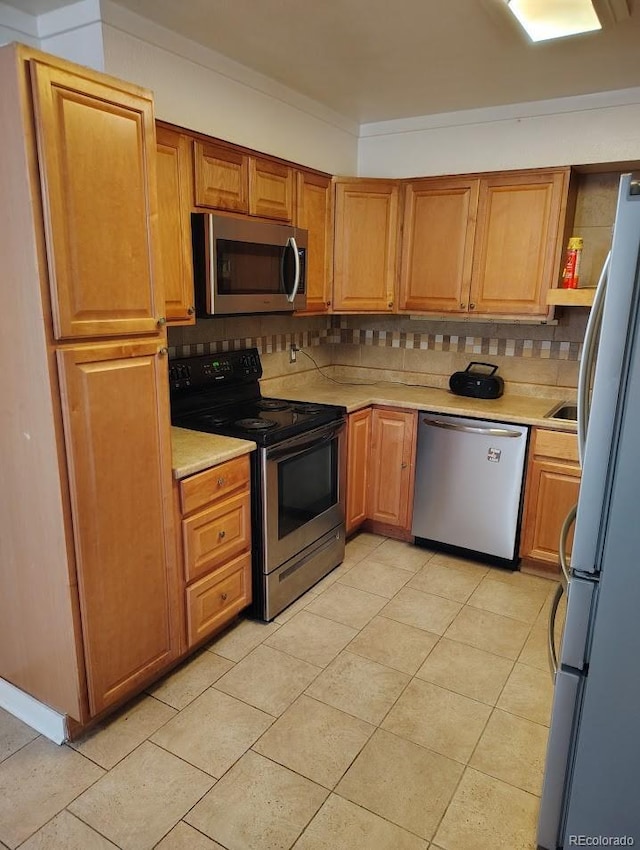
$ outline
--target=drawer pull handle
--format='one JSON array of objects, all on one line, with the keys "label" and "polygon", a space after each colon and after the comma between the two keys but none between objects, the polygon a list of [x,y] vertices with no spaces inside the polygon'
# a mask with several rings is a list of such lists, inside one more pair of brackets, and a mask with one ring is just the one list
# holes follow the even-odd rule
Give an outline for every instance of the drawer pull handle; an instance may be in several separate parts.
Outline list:
[{"label": "drawer pull handle", "polygon": [[221,594],[221,599],[222,601],[226,601],[228,597],[228,594],[225,592]]},{"label": "drawer pull handle", "polygon": [[217,485],[220,487],[224,485],[225,483],[225,478],[223,477],[219,477],[217,480]]},{"label": "drawer pull handle", "polygon": [[226,535],[226,534],[225,530],[220,530],[218,535],[220,539],[223,539]]}]

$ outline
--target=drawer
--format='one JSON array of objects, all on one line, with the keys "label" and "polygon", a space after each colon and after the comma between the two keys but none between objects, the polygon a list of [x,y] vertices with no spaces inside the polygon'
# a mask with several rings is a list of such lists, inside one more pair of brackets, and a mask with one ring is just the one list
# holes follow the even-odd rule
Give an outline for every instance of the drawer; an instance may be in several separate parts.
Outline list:
[{"label": "drawer", "polygon": [[214,504],[203,511],[193,515],[182,521],[185,570],[185,578],[188,583],[210,572],[250,548],[251,538],[250,511],[250,493],[242,493],[229,499]]},{"label": "drawer", "polygon": [[190,647],[220,629],[251,602],[251,553],[246,553],[237,558],[223,568],[199,580],[186,589],[187,629],[188,643]]},{"label": "drawer", "polygon": [[250,478],[249,455],[244,455],[187,478],[180,482],[180,500],[182,513],[187,514],[191,513],[218,499],[224,499],[239,490],[248,488]]},{"label": "drawer", "polygon": [[569,461],[578,462],[578,443],[576,434],[542,429],[536,429],[533,451],[536,456],[544,456]]}]

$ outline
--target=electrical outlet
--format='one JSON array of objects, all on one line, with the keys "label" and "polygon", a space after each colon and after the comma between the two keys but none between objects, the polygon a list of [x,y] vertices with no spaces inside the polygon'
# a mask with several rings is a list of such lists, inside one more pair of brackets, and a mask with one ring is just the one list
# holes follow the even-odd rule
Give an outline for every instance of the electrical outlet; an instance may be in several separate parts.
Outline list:
[{"label": "electrical outlet", "polygon": [[297,352],[301,349],[294,343],[292,343],[289,350],[290,358],[290,363],[297,363]]}]

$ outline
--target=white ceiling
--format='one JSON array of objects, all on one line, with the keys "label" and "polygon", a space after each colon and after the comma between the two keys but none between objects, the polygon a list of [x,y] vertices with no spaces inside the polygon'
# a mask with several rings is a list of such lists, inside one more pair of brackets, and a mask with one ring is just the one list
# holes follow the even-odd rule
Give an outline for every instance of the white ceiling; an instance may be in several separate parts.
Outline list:
[{"label": "white ceiling", "polygon": [[[244,64],[362,123],[640,86],[640,0],[595,0],[604,28],[601,32],[535,45],[530,43],[506,8],[504,0],[254,0],[115,0],[118,4]],[[14,0],[25,11],[37,11],[67,4],[67,0]],[[630,17],[617,23],[611,9],[630,7]]]}]

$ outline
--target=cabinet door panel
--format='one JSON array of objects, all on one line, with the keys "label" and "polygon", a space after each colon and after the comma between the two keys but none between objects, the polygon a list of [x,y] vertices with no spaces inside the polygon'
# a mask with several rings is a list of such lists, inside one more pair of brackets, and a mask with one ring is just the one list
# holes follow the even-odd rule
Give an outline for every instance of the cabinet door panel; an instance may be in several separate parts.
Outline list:
[{"label": "cabinet door panel", "polygon": [[293,198],[294,186],[293,171],[290,167],[266,160],[250,157],[249,162],[249,211],[251,215],[276,219],[286,221],[291,221],[293,217]]},{"label": "cabinet door panel", "polygon": [[394,309],[399,193],[398,184],[386,181],[336,182],[335,214],[334,275],[334,307],[335,311],[390,312]]},{"label": "cabinet door panel", "polygon": [[31,67],[34,97],[55,335],[59,338],[155,333],[159,311],[163,309],[154,275],[156,268],[156,213],[155,135],[151,99],[32,60]]},{"label": "cabinet door panel", "polygon": [[479,180],[418,180],[406,187],[404,222],[400,307],[403,311],[466,312],[468,307]]},{"label": "cabinet door panel", "polygon": [[299,172],[297,176],[296,225],[308,231],[308,249],[306,269],[307,296],[306,313],[327,312],[331,306],[330,289],[331,279],[332,225],[331,184],[330,178]]},{"label": "cabinet door panel", "polygon": [[[179,641],[172,615],[177,601],[177,582],[171,520],[171,480],[166,361],[159,356],[156,342],[122,345],[104,345],[58,351],[66,445],[69,470],[83,636],[91,714],[95,714],[133,692],[140,683],[165,666],[176,655]],[[159,419],[158,410],[167,411],[166,424]]]},{"label": "cabinet door panel", "polygon": [[[553,566],[555,571],[559,573],[558,543],[562,524],[571,507],[577,503],[580,483],[580,469],[578,465],[565,464],[546,460],[535,459],[530,463],[526,485],[527,489],[523,522],[522,556],[544,562]],[[570,554],[573,532],[572,528],[567,544],[567,554]]]},{"label": "cabinet door panel", "polygon": [[470,310],[478,312],[543,315],[547,314],[546,291],[556,281],[562,237],[561,222],[566,206],[568,172],[561,171],[514,175],[501,175],[481,180],[470,304]]},{"label": "cabinet door panel", "polygon": [[366,520],[368,515],[368,490],[369,460],[371,429],[371,409],[368,408],[349,415],[348,422],[347,455],[346,526],[347,535]]},{"label": "cabinet door panel", "polygon": [[248,178],[248,158],[245,154],[222,146],[196,141],[194,145],[195,185],[195,205],[245,213],[249,213]]},{"label": "cabinet door panel", "polygon": [[163,127],[157,127],[157,138],[158,221],[164,295],[165,299],[165,314],[168,322],[176,324],[195,324],[193,271],[191,237],[191,185],[192,179],[191,140],[182,134]]},{"label": "cabinet door panel", "polygon": [[415,454],[416,413],[384,409],[374,409],[372,419],[371,452],[371,471],[369,485],[369,518],[373,521],[395,526],[406,530],[410,529],[413,474]]}]

